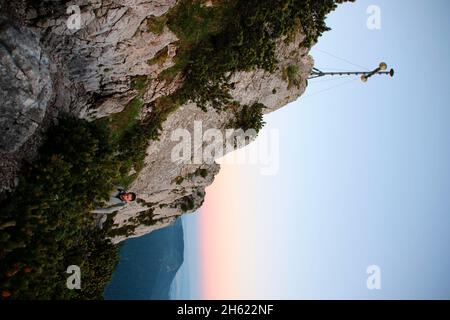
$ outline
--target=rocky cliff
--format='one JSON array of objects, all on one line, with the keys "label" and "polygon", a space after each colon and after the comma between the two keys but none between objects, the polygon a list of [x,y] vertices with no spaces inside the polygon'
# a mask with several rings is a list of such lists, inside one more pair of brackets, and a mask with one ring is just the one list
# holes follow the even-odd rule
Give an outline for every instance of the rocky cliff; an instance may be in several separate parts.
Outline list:
[{"label": "rocky cliff", "polygon": [[[20,161],[27,157],[33,157],[43,132],[62,113],[69,113],[79,118],[96,121],[120,114],[138,97],[140,107],[136,116],[142,120],[155,112],[155,103],[160,99],[171,95],[182,86],[185,80],[182,72],[176,72],[170,77],[160,77],[163,73],[174,66],[180,51],[180,38],[165,23],[166,17],[179,2],[175,0],[82,0],[69,2],[79,7],[79,13],[68,10],[69,4],[64,1],[18,2],[14,8],[5,1],[2,5],[3,16],[0,22],[0,96],[1,106],[0,125],[1,189],[14,188]],[[132,177],[129,189],[138,195],[139,200],[116,213],[112,218],[112,241],[117,243],[129,237],[136,237],[170,224],[183,213],[195,211],[203,202],[206,187],[211,184],[219,170],[219,165],[215,163],[192,164],[172,160],[171,153],[177,142],[170,139],[174,130],[185,129],[193,134],[194,121],[202,121],[203,131],[212,128],[225,130],[234,116],[231,108],[219,110],[208,104],[204,111],[190,100],[184,102],[164,118],[158,140],[149,140],[143,167],[129,172]],[[276,67],[270,72],[260,67],[229,74],[230,92],[232,100],[241,105],[264,104],[264,113],[272,112],[296,99],[304,92],[314,60],[308,55],[309,48],[303,45],[306,35],[300,27],[293,35],[280,37],[276,42]],[[202,1],[200,6],[213,7],[221,1]],[[295,79],[286,71],[295,66]],[[81,24],[78,28],[71,28],[77,21]]]}]

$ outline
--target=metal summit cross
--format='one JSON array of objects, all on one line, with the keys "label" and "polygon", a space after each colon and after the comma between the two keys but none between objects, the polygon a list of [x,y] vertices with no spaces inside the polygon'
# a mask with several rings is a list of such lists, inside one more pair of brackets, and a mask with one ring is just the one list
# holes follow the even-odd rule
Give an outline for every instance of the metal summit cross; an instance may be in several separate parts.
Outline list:
[{"label": "metal summit cross", "polygon": [[345,71],[329,72],[323,72],[317,68],[313,68],[311,73],[308,79],[313,79],[326,76],[342,76],[349,75],[347,76],[356,75],[361,75],[361,81],[365,82],[369,81],[367,80],[374,75],[390,75],[392,78],[394,75],[394,68],[387,71],[387,63],[381,62],[377,68],[372,71],[361,71],[349,72]]}]

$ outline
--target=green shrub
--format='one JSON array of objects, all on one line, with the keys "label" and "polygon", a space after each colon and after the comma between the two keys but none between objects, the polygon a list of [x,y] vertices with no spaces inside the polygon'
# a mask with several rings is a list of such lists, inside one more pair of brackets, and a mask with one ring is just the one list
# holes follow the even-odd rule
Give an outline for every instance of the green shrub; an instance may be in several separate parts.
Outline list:
[{"label": "green shrub", "polygon": [[203,1],[199,0],[180,0],[175,7],[171,9],[167,15],[168,22],[167,23],[171,31],[177,34],[179,40],[177,43],[177,53],[174,59],[175,65],[172,67],[163,71],[160,77],[164,79],[172,79],[177,74],[184,71],[186,67],[191,60],[191,55],[192,49],[199,45],[199,43],[212,34],[218,33],[228,24],[225,22],[231,18],[232,12],[230,9],[237,0],[223,0],[215,3],[213,7],[207,7],[203,5]]},{"label": "green shrub", "polygon": [[183,212],[186,212],[194,209],[195,208],[195,204],[192,195],[191,195],[183,197],[180,201],[180,207]]},{"label": "green shrub", "polygon": [[195,171],[195,175],[200,176],[203,178],[206,178],[208,174],[208,170],[204,168],[200,168]]},{"label": "green shrub", "polygon": [[[7,195],[0,205],[0,223],[2,227],[0,241],[0,290],[10,293],[12,298],[27,299],[66,299],[73,298],[80,299],[101,298],[104,287],[109,280],[117,260],[117,248],[107,241],[103,233],[93,229],[93,219],[89,210],[100,205],[108,198],[117,174],[117,166],[114,160],[113,149],[108,140],[109,134],[105,127],[84,121],[66,118],[48,131],[46,141],[40,149],[39,158],[32,163],[26,163],[23,168],[19,184],[15,192]],[[67,290],[66,285],[66,268],[72,264],[80,266],[82,274],[82,290]]]},{"label": "green shrub", "polygon": [[235,113],[235,117],[230,124],[229,127],[237,129],[241,129],[245,131],[250,129],[254,129],[258,133],[262,129],[265,124],[263,120],[263,109],[266,107],[260,103],[254,103],[250,106],[246,105],[239,107],[238,105],[238,109]]}]

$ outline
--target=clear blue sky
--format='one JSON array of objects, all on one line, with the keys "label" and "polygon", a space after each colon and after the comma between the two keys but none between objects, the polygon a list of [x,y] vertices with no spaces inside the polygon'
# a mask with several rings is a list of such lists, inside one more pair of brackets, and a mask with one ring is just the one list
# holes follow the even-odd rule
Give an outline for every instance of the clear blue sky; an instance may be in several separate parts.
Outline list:
[{"label": "clear blue sky", "polygon": [[[403,298],[450,298],[450,114],[448,80],[450,69],[450,18],[450,2],[446,0],[421,1],[391,0],[359,0],[354,3],[342,5],[328,17],[328,24],[333,30],[325,34],[311,52],[316,61],[316,67],[350,70],[359,69],[324,52],[372,69],[382,60],[397,70],[395,78],[377,77],[363,85],[359,80],[332,88],[349,80],[344,79],[315,83],[311,81],[306,93],[297,101],[266,117],[266,131],[277,128],[280,132],[280,170],[278,175],[270,177],[259,176],[259,170],[250,170],[239,183],[253,184],[253,195],[248,201],[258,202],[253,211],[241,212],[257,221],[258,226],[265,225],[271,229],[270,239],[256,238],[252,242],[267,247],[264,258],[270,261],[277,260],[276,269],[266,270],[262,266],[258,281],[267,283],[267,289],[258,298],[354,298],[358,299]],[[185,264],[178,275],[175,297],[198,298],[201,275],[198,271],[198,225],[201,215],[184,218],[187,247]],[[382,274],[382,290],[369,291],[366,287],[366,267],[374,264],[380,266]],[[369,30],[366,26],[368,5],[378,5],[381,9],[381,30]],[[237,201],[230,190],[230,201]]]}]

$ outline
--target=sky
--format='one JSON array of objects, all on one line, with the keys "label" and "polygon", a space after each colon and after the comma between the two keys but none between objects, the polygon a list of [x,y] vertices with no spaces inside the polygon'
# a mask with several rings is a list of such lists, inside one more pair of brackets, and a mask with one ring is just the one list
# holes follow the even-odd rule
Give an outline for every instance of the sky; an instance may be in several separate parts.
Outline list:
[{"label": "sky", "polygon": [[[204,205],[197,213],[183,216],[186,243],[185,261],[174,282],[173,298],[206,299],[450,299],[450,125],[449,91],[447,77],[450,71],[450,41],[447,34],[450,29],[450,2],[446,0],[421,1],[415,0],[358,0],[354,3],[342,5],[326,19],[332,30],[324,34],[311,52],[317,67],[324,70],[339,69],[343,70],[374,69],[382,60],[395,69],[395,77],[376,76],[364,84],[357,79],[312,80],[303,96],[296,101],[265,117],[266,125],[256,142],[237,152],[246,152],[275,132],[279,135],[278,170],[272,175],[262,175],[262,164],[224,164],[212,185],[208,188]],[[381,15],[381,30],[367,28],[367,8],[372,5],[379,6]],[[377,265],[380,271],[381,289],[367,289],[367,267]]]}]

